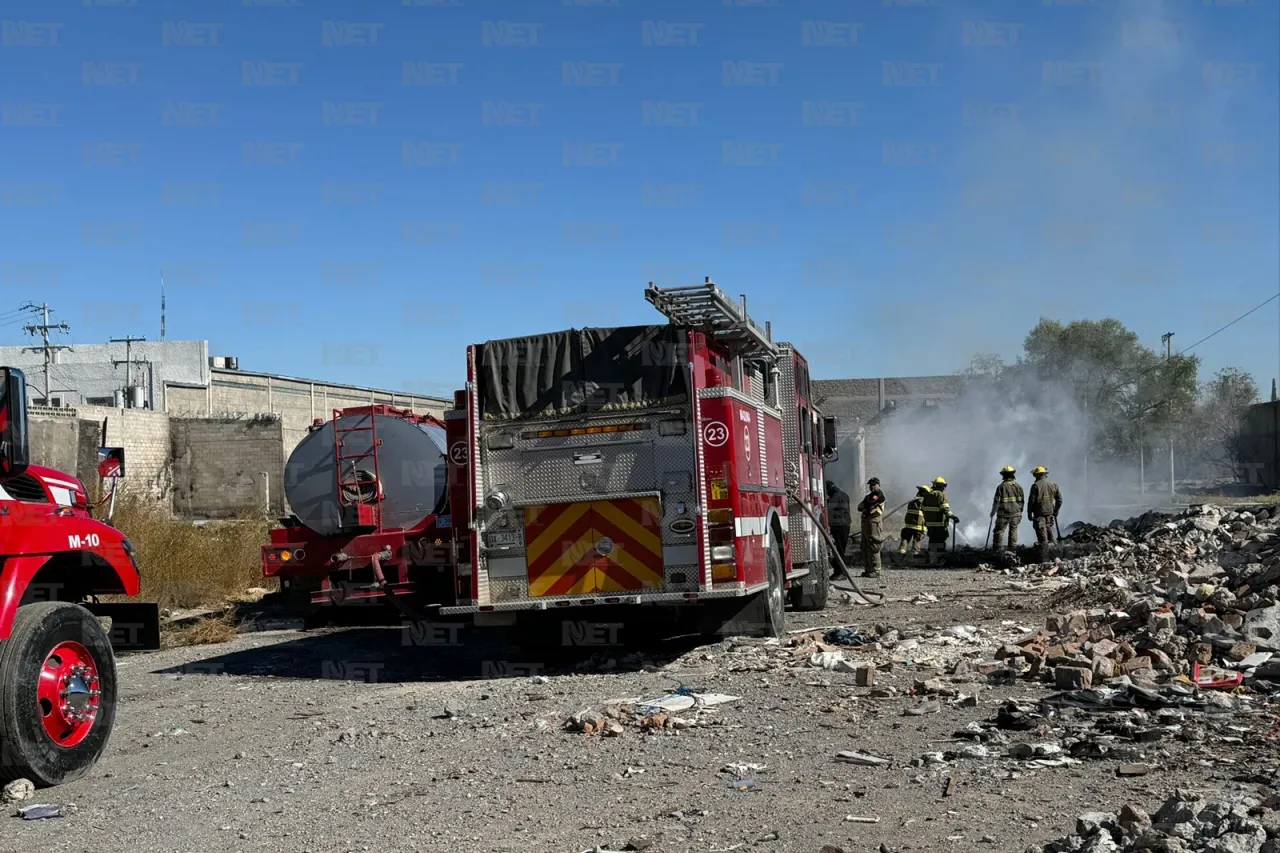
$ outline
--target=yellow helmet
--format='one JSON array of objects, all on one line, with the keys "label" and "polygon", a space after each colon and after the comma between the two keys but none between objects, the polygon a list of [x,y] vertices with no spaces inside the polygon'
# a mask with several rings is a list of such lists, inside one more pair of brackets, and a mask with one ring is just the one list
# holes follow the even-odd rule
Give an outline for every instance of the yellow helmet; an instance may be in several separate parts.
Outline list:
[{"label": "yellow helmet", "polygon": [[1007,465],[1001,469],[1000,474],[1011,474],[1016,473],[1015,469],[1011,466]]},{"label": "yellow helmet", "polygon": [[1047,469],[1043,466],[1036,466],[1032,471],[1033,475],[1040,475],[1047,474]]},{"label": "yellow helmet", "polygon": [[927,484],[917,486],[918,494],[923,495],[929,493],[931,490],[930,486]]},{"label": "yellow helmet", "polygon": [[939,475],[934,481],[934,485],[941,485],[945,486],[947,484],[945,479]]}]

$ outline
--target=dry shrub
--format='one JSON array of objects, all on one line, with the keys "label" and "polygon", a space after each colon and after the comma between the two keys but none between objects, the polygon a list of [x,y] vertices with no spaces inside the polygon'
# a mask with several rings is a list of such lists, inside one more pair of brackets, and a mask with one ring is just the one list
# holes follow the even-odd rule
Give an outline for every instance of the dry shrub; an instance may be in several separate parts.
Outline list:
[{"label": "dry shrub", "polygon": [[166,627],[162,634],[162,647],[169,648],[218,644],[228,642],[238,636],[233,614],[229,611],[221,616],[199,619],[189,624],[175,627]]},{"label": "dry shrub", "polygon": [[137,549],[142,581],[141,598],[169,608],[188,608],[223,605],[226,601],[240,599],[247,588],[269,586],[262,577],[260,555],[262,546],[268,544],[270,523],[259,515],[246,512],[241,518],[198,525],[172,517],[160,503],[137,496],[118,497],[112,523],[129,537]]}]

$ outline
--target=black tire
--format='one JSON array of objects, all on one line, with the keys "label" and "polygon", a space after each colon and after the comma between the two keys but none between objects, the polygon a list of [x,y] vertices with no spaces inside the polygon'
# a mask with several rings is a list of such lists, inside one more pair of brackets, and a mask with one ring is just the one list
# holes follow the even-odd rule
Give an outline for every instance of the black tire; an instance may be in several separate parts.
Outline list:
[{"label": "black tire", "polygon": [[824,610],[828,601],[830,586],[830,564],[829,549],[824,539],[819,540],[819,559],[811,565],[809,575],[794,583],[790,590],[790,602],[793,609],[799,612],[812,612]]},{"label": "black tire", "polygon": [[[39,602],[17,608],[10,637],[0,643],[0,783],[24,777],[41,787],[60,785],[83,776],[96,763],[106,747],[114,721],[117,698],[116,664],[109,640],[98,619],[81,606],[58,602]],[[97,672],[98,708],[85,737],[73,746],[61,746],[45,731],[37,685],[46,659],[59,643],[75,642],[87,652]]]},{"label": "black tire", "polygon": [[711,632],[723,636],[743,636],[780,637],[785,633],[786,592],[781,545],[771,532],[766,545],[766,572],[769,584],[766,589],[754,594],[744,603],[740,600],[724,602],[723,609],[716,607],[709,611],[714,627]]}]

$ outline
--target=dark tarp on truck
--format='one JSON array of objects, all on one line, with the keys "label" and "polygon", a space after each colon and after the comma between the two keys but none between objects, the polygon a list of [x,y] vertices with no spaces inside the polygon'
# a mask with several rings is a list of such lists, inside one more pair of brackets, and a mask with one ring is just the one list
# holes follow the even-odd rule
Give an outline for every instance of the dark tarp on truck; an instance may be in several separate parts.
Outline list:
[{"label": "dark tarp on truck", "polygon": [[482,419],[501,420],[559,416],[583,412],[605,412],[683,404],[691,400],[688,371],[688,329],[668,324],[609,328],[574,329],[532,336],[489,341],[477,346],[477,371]]}]

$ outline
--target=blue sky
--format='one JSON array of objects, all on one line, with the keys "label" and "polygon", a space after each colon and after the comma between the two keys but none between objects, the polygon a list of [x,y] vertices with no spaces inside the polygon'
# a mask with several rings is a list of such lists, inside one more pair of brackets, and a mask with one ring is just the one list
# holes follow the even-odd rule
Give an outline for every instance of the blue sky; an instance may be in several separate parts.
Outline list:
[{"label": "blue sky", "polygon": [[[159,338],[159,278],[166,269],[169,339],[209,339],[212,354],[237,355],[243,368],[443,395],[462,382],[466,343],[574,326],[657,321],[642,295],[646,281],[683,286],[710,276],[807,352],[818,377],[951,373],[979,350],[1013,357],[1036,320],[1118,317],[1154,348],[1173,330],[1175,350],[1193,343],[1280,290],[1276,2],[917,2],[532,0],[525,2],[183,0],[9,0],[3,4],[0,248],[0,341],[24,340],[15,310],[26,301],[47,301],[72,330],[63,343],[91,343],[128,334]],[[1280,370],[1280,299],[1196,349],[1207,369],[1243,365],[1265,386]]]}]

